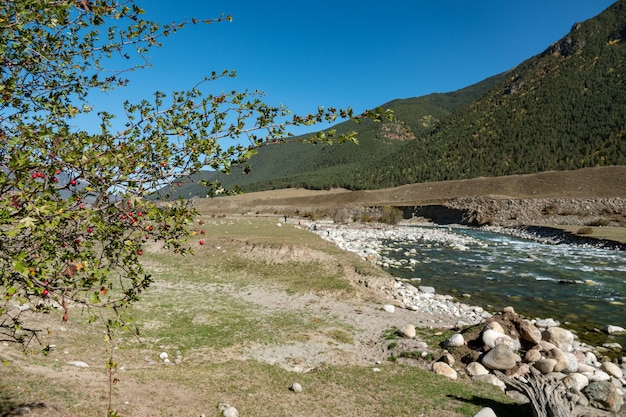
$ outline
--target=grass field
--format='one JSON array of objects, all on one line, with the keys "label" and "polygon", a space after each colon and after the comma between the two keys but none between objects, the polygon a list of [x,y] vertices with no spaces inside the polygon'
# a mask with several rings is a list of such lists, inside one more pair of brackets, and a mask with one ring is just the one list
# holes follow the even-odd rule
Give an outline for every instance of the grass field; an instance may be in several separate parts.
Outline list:
[{"label": "grass field", "polygon": [[[376,293],[358,286],[345,272],[388,279],[381,271],[314,235],[289,224],[278,227],[274,218],[208,219],[196,228],[206,231],[192,240],[196,252],[194,256],[173,256],[154,246],[143,259],[155,282],[130,312],[141,335],[138,339],[127,333],[117,336],[112,352],[119,369],[111,376],[105,368],[112,348],[98,323],[86,324],[87,316],[74,309],[67,324],[55,315],[31,317],[43,330],[40,341],[54,346],[46,357],[35,344],[24,354],[14,345],[0,345],[0,416],[7,416],[26,406],[36,416],[105,416],[109,399],[109,376],[114,379],[111,396],[113,408],[122,416],[219,416],[218,403],[229,403],[237,408],[241,416],[347,416],[371,417],[384,415],[453,417],[471,416],[484,406],[491,406],[499,416],[522,416],[522,409],[495,387],[473,383],[461,374],[459,381],[450,380],[410,363],[385,361],[381,363],[363,361],[351,350],[368,338],[383,338],[385,334],[368,334],[367,318],[381,315]],[[303,385],[303,393],[294,393],[288,389],[294,381]],[[70,360],[88,363],[88,369],[67,364]],[[427,337],[438,330],[421,329],[419,334]],[[169,365],[159,355],[166,351]],[[205,245],[196,244],[201,235]]]}]

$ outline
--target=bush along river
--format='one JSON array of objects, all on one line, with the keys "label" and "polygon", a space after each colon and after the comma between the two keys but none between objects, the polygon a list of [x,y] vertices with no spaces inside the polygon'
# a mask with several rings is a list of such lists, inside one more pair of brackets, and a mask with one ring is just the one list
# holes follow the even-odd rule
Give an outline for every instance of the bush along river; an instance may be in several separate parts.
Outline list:
[{"label": "bush along river", "polygon": [[416,284],[435,287],[438,293],[449,294],[466,303],[485,307],[495,312],[506,306],[513,306],[517,312],[529,318],[553,318],[576,332],[583,341],[597,346],[607,343],[617,343],[626,348],[626,334],[607,335],[603,330],[606,325],[626,327],[626,251],[605,249],[587,245],[541,243],[536,240],[481,229],[458,227],[399,226],[394,228],[373,227],[357,228],[329,225],[317,233],[343,248],[357,253],[389,270],[392,275]]}]

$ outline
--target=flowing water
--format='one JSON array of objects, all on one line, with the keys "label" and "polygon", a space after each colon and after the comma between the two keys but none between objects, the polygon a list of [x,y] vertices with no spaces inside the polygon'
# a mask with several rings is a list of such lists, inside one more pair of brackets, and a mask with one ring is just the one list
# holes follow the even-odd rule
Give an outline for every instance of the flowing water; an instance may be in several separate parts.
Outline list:
[{"label": "flowing water", "polygon": [[429,242],[407,242],[387,241],[385,245],[390,251],[385,255],[392,259],[412,259],[406,267],[392,270],[392,274],[409,279],[421,278],[421,284],[435,287],[438,292],[452,294],[461,300],[464,293],[472,296],[464,302],[475,305],[491,306],[494,312],[509,305],[526,317],[553,318],[587,336],[596,342],[617,341],[626,347],[626,336],[607,337],[597,330],[608,324],[626,327],[626,252],[571,245],[552,245],[481,230],[457,228],[451,232],[470,237],[480,242],[468,245],[466,250]]}]

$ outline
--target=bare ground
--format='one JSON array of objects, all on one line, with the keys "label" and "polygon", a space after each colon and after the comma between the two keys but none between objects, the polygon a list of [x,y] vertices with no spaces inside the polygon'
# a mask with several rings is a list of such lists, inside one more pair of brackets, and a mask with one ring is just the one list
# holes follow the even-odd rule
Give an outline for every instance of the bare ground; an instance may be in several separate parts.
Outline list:
[{"label": "bare ground", "polygon": [[223,198],[195,200],[195,205],[201,213],[217,215],[232,214],[260,214],[264,213],[297,215],[332,216],[333,210],[343,208],[357,214],[370,207],[390,206],[403,207],[406,215],[423,216],[439,222],[462,222],[470,224],[516,225],[531,224],[566,225],[581,225],[591,222],[620,227],[626,226],[626,166],[611,166],[568,171],[543,172],[538,174],[414,184],[379,190],[349,191],[342,189],[320,191],[297,189],[275,190]]}]

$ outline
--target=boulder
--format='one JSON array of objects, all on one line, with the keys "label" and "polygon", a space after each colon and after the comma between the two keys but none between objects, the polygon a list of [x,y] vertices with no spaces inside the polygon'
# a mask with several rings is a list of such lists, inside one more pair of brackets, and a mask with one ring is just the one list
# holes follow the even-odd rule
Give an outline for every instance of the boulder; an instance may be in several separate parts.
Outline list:
[{"label": "boulder", "polygon": [[457,378],[457,374],[455,370],[447,364],[443,362],[435,362],[432,366],[432,371],[437,374],[445,376],[451,379],[456,380]]},{"label": "boulder", "polygon": [[552,372],[560,372],[568,368],[569,363],[569,359],[566,355],[562,350],[558,348],[554,348],[548,353],[547,357],[556,360],[557,362]]},{"label": "boulder", "polygon": [[580,373],[571,373],[561,380],[565,387],[569,389],[575,388],[576,390],[581,391],[589,384],[589,379],[584,375]]},{"label": "boulder", "polygon": [[484,331],[487,330],[493,330],[499,333],[504,334],[505,334],[505,330],[504,329],[500,323],[496,321],[492,321],[486,324]]},{"label": "boulder", "polygon": [[415,338],[416,334],[416,330],[415,326],[411,324],[406,324],[400,331],[401,335],[406,338],[412,339]]},{"label": "boulder", "polygon": [[541,352],[537,349],[529,349],[524,355],[523,361],[527,363],[533,363],[539,361],[542,357]]},{"label": "boulder", "polygon": [[481,339],[484,345],[485,345],[491,348],[495,347],[496,343],[496,339],[500,337],[505,336],[503,332],[502,332],[488,328],[482,332]]},{"label": "boulder", "polygon": [[436,292],[434,287],[430,286],[419,286],[418,288],[420,292],[428,294],[433,294]]},{"label": "boulder", "polygon": [[566,329],[559,327],[551,327],[542,332],[543,340],[548,342],[565,351],[571,352],[573,349],[574,336],[572,332]]},{"label": "boulder", "polygon": [[504,391],[506,387],[505,383],[502,381],[496,376],[492,374],[484,374],[482,375],[477,375],[473,377],[472,378],[473,381],[476,381],[490,384],[496,386],[500,388]]},{"label": "boulder", "polygon": [[569,352],[564,352],[568,359],[568,365],[566,369],[563,371],[566,373],[571,373],[578,372],[579,364],[576,356],[573,354]]},{"label": "boulder", "polygon": [[521,347],[519,341],[505,334],[489,329],[485,329],[487,330],[483,331],[482,338],[484,345],[488,346],[491,348],[498,344],[505,344],[509,346],[513,350],[519,350]]},{"label": "boulder", "polygon": [[543,328],[547,328],[559,326],[560,323],[551,318],[546,318],[548,319],[544,319],[536,320],[535,325],[538,327]]},{"label": "boulder", "polygon": [[223,417],[239,417],[239,413],[237,409],[234,407],[230,406],[226,408],[222,411]]},{"label": "boulder", "polygon": [[528,321],[522,320],[518,322],[516,327],[521,338],[523,340],[534,345],[539,344],[542,339],[542,334],[540,330],[535,326]]},{"label": "boulder", "polygon": [[613,325],[606,325],[604,329],[604,330],[607,334],[626,333],[626,329],[622,327]]},{"label": "boulder", "polygon": [[494,409],[488,408],[490,407],[485,407],[478,411],[473,417],[497,417],[497,416],[493,410]]},{"label": "boulder", "polygon": [[592,374],[588,375],[589,380],[593,382],[605,381],[609,381],[611,380],[611,376],[607,373],[601,370],[595,370]]},{"label": "boulder", "polygon": [[600,369],[610,375],[620,380],[623,376],[623,372],[621,368],[617,365],[611,362],[603,362]]},{"label": "boulder", "polygon": [[610,381],[596,381],[598,382],[593,382],[583,389],[583,392],[586,396],[591,406],[613,412],[617,412],[623,404],[623,397],[617,391],[616,387]]},{"label": "boulder", "polygon": [[518,354],[513,351],[510,347],[504,344],[499,344],[484,355],[481,361],[483,365],[490,369],[499,370],[507,370],[514,367],[516,363],[522,361]]},{"label": "boulder", "polygon": [[438,360],[438,362],[443,362],[449,365],[450,366],[454,366],[455,364],[455,359],[453,355],[448,352],[445,352]]},{"label": "boulder", "polygon": [[592,374],[595,370],[596,368],[590,365],[588,365],[584,363],[579,363],[578,366],[578,372],[581,373],[590,373]]},{"label": "boulder", "polygon": [[512,315],[516,314],[514,308],[515,307],[509,306],[505,307],[504,307],[502,311],[505,314],[512,314]]},{"label": "boulder", "polygon": [[555,359],[545,358],[535,362],[533,366],[538,370],[544,375],[548,374],[554,371],[555,366],[557,365],[557,361]]},{"label": "boulder", "polygon": [[463,335],[459,333],[458,333],[451,336],[444,342],[444,346],[449,347],[459,347],[464,345],[465,341]]},{"label": "boulder", "polygon": [[383,306],[383,310],[390,313],[394,313],[395,311],[395,306],[393,305],[387,304]]},{"label": "boulder", "polygon": [[466,373],[471,377],[489,374],[489,372],[483,365],[478,362],[472,362],[467,365],[466,369]]},{"label": "boulder", "polygon": [[541,351],[548,352],[553,349],[557,347],[557,346],[551,343],[544,340],[542,340],[539,345]]}]

